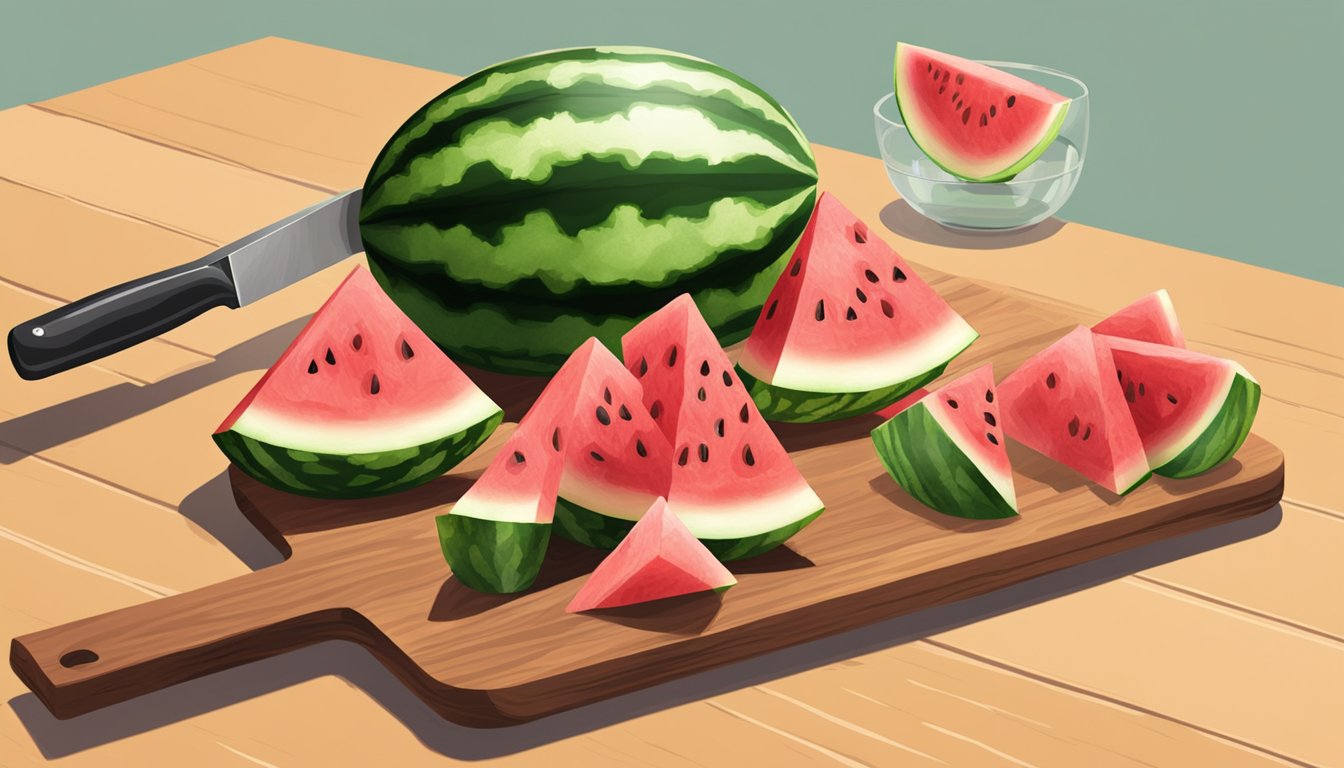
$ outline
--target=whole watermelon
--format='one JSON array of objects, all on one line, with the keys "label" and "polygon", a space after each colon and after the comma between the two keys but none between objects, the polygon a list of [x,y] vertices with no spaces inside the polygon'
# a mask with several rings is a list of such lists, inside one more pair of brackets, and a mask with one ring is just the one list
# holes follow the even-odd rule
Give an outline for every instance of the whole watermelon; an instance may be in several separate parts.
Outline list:
[{"label": "whole watermelon", "polygon": [[774,99],[744,79],[710,63],[683,54],[647,48],[587,47],[535,54],[486,68],[445,91],[406,121],[379,154],[365,183],[360,217],[361,233],[373,273],[402,309],[457,360],[510,373],[549,374],[587,337],[595,335],[615,350],[624,331],[677,295],[688,291],[725,344],[746,336],[810,215],[816,195],[816,167],[809,145],[794,120]]}]

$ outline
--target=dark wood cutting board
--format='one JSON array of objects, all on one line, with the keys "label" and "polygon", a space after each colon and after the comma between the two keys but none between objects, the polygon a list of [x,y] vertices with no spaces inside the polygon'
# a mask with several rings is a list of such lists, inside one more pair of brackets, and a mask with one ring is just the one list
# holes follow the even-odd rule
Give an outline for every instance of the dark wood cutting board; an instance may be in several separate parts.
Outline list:
[{"label": "dark wood cutting board", "polygon": [[[867,435],[880,419],[873,417],[826,425],[779,425],[776,431],[827,506],[827,512],[785,546],[753,560],[730,564],[740,584],[722,595],[706,594],[580,616],[563,610],[602,555],[555,538],[535,588],[513,597],[476,594],[453,579],[440,554],[433,519],[463,493],[513,427],[507,424],[462,467],[426,486],[394,497],[336,503],[283,494],[230,471],[240,510],[287,556],[282,563],[226,582],[19,637],[11,645],[11,666],[57,717],[70,717],[186,680],[332,638],[361,643],[443,717],[468,725],[493,726],[522,722],[802,642],[982,593],[1104,555],[1263,511],[1281,499],[1284,469],[1281,451],[1253,433],[1234,459],[1211,473],[1187,481],[1156,478],[1122,500],[1025,448],[1009,443],[1022,515],[1009,520],[971,521],[938,515],[913,501],[882,471]],[[921,271],[983,335],[949,370],[948,378],[992,359],[999,378],[1080,320],[1004,292],[927,269]],[[470,372],[516,420],[539,391],[543,382]]]}]

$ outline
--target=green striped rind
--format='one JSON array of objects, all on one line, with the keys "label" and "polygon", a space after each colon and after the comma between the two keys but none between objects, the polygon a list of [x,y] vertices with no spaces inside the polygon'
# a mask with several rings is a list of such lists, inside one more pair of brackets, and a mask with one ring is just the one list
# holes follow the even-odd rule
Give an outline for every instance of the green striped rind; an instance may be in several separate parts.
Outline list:
[{"label": "green striped rind", "polygon": [[760,381],[737,365],[736,371],[764,418],[771,421],[812,423],[837,420],[870,413],[882,409],[937,378],[944,372],[947,362],[917,377],[877,390],[853,393],[823,393],[802,391],[779,387]]},{"label": "green striped rind", "polygon": [[502,422],[503,412],[497,412],[488,418],[460,432],[422,444],[398,450],[366,454],[315,453],[290,449],[262,441],[232,430],[212,435],[215,442],[230,460],[248,475],[265,484],[291,493],[324,498],[361,498],[398,492],[430,481],[455,466],[477,449]]},{"label": "green striped rind", "polygon": [[[554,521],[558,534],[579,544],[604,549],[614,549],[634,525],[634,521],[609,517],[560,498],[556,504]],[[745,559],[762,554],[782,544],[817,518],[825,509],[821,508],[809,515],[779,528],[746,537],[734,539],[699,539],[717,559],[723,562]]]},{"label": "green striped rind", "polygon": [[[371,258],[369,267],[386,292],[415,323],[458,362],[500,372],[525,375],[546,375],[558,370],[575,347],[593,335],[613,350],[620,351],[620,338],[646,316],[676,296],[652,293],[625,307],[613,301],[601,302],[595,311],[558,302],[499,297],[495,300],[461,301],[452,285],[415,277]],[[761,271],[748,273],[739,284],[722,287],[704,287],[692,294],[703,316],[725,346],[748,336],[761,307],[792,253],[791,247]]]},{"label": "green striped rind", "polygon": [[1210,424],[1193,442],[1170,461],[1152,470],[1155,474],[1175,478],[1191,477],[1210,470],[1231,458],[1245,441],[1257,412],[1262,390],[1257,382],[1237,373],[1221,407]]},{"label": "green striped rind", "polygon": [[1005,499],[979,468],[952,439],[934,418],[926,405],[918,402],[872,430],[871,436],[879,458],[890,476],[914,498],[935,511],[965,518],[986,519],[1010,517],[1017,514],[1012,500]]},{"label": "green striped rind", "polygon": [[542,564],[549,540],[552,526],[546,523],[505,522],[473,518],[465,515],[450,514],[437,516],[436,521],[442,552],[455,577],[466,586],[481,592],[505,594],[526,590],[533,584]]}]

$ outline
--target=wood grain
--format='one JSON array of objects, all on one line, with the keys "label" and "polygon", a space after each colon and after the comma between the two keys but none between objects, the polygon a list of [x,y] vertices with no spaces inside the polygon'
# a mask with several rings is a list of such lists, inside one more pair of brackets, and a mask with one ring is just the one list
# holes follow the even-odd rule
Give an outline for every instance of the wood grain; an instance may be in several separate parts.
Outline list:
[{"label": "wood grain", "polygon": [[[1254,436],[1228,465],[1185,482],[1158,478],[1123,499],[1086,483],[1072,472],[1016,445],[1011,448],[1022,515],[1009,521],[970,521],[936,515],[913,502],[882,471],[867,436],[877,417],[823,425],[791,425],[777,431],[829,511],[779,551],[737,565],[740,585],[726,597],[702,595],[593,616],[566,614],[563,609],[601,554],[557,541],[553,544],[537,588],[518,596],[496,597],[474,593],[447,576],[431,519],[462,493],[491,450],[483,449],[459,471],[418,490],[388,499],[335,503],[290,497],[231,472],[240,507],[289,558],[283,563],[226,582],[14,640],[11,658],[15,671],[58,716],[66,717],[231,666],[333,638],[364,644],[430,706],[447,718],[479,726],[526,721],[723,664],[984,592],[1103,555],[1267,509],[1282,495],[1283,457],[1272,445]],[[1066,316],[955,277],[929,272],[932,283],[985,336],[955,364],[959,371],[990,361],[1007,371],[1072,325]],[[516,419],[536,395],[538,381],[473,372],[478,383]]]}]

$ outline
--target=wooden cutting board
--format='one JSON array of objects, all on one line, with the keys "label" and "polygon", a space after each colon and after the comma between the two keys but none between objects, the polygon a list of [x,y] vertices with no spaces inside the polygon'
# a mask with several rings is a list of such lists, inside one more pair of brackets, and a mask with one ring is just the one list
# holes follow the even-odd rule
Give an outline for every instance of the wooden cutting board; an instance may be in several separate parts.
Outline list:
[{"label": "wooden cutting board", "polygon": [[[1284,461],[1279,449],[1252,433],[1235,458],[1211,473],[1185,481],[1156,478],[1122,499],[1082,480],[1077,474],[1010,442],[1021,513],[1017,519],[972,521],[939,515],[914,502],[883,472],[867,436],[880,419],[872,417],[825,425],[778,425],[777,433],[828,508],[817,521],[775,552],[730,565],[740,583],[723,595],[704,594],[582,616],[563,610],[602,555],[555,538],[534,589],[518,596],[476,594],[453,579],[439,552],[433,517],[446,512],[484,467],[513,426],[506,425],[462,467],[426,486],[390,498],[345,502],[308,499],[272,490],[233,470],[230,474],[239,508],[286,556],[283,563],[218,584],[15,638],[10,665],[56,716],[66,718],[193,678],[325,640],[346,639],[363,645],[441,716],[468,725],[495,726],[526,721],[781,648],[982,593],[1104,555],[1263,511],[1281,499]],[[983,335],[948,371],[948,378],[992,359],[999,378],[1080,320],[990,287],[923,268],[922,273]],[[469,371],[515,421],[539,392],[543,382]]]}]

